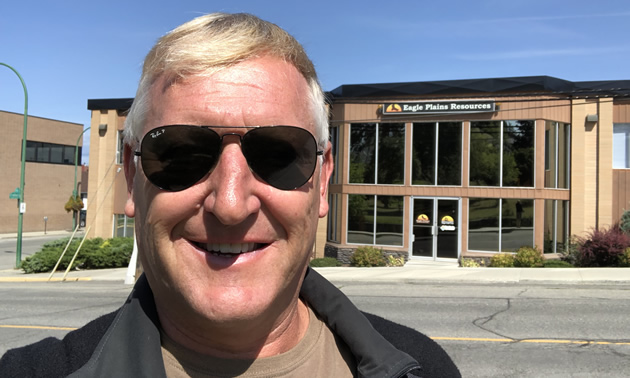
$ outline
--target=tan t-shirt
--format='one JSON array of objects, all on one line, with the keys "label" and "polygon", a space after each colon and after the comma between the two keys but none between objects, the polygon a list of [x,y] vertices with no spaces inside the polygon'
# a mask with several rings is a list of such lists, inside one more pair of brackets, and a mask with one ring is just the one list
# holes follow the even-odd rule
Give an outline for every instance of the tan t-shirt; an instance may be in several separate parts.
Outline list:
[{"label": "tan t-shirt", "polygon": [[306,333],[301,341],[291,350],[279,355],[266,358],[251,360],[221,359],[200,354],[180,346],[162,332],[162,351],[167,377],[171,378],[190,377],[301,377],[325,378],[336,377],[342,378],[355,376],[356,370],[356,363],[346,344],[333,334],[331,330],[309,309],[310,320]]}]

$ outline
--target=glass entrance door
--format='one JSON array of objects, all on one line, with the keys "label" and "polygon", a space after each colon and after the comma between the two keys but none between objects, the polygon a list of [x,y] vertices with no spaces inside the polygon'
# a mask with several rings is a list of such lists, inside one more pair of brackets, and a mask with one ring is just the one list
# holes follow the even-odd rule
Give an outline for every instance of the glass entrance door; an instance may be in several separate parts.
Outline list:
[{"label": "glass entrance door", "polygon": [[412,256],[436,259],[441,258],[458,258],[459,224],[459,199],[427,198],[414,198],[413,203],[413,223]]}]

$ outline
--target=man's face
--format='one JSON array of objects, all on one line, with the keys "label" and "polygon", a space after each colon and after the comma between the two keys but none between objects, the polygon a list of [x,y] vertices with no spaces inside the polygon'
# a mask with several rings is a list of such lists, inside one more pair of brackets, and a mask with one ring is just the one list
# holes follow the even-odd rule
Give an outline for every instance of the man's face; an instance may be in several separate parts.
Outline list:
[{"label": "man's face", "polygon": [[[312,178],[299,189],[287,191],[279,190],[258,179],[249,169],[241,150],[238,136],[224,137],[222,153],[212,172],[192,187],[179,192],[162,191],[147,181],[140,164],[136,165],[128,159],[125,164],[130,194],[125,213],[136,218],[138,243],[143,267],[153,291],[161,318],[166,315],[171,322],[199,326],[208,320],[228,324],[235,321],[249,321],[263,317],[282,317],[284,311],[295,304],[314,240],[318,219],[327,213],[326,188],[332,168],[330,147],[326,147],[323,166],[318,163]],[[143,134],[155,127],[174,124],[216,126],[250,126],[291,125],[306,129],[318,138],[315,130],[306,81],[292,65],[275,58],[264,57],[247,61],[204,78],[192,78],[167,86],[161,78],[152,86],[150,107]],[[253,251],[230,257],[206,252],[208,245],[239,244],[254,243]],[[233,133],[244,134],[248,129],[236,128],[215,130],[220,134]]]}]

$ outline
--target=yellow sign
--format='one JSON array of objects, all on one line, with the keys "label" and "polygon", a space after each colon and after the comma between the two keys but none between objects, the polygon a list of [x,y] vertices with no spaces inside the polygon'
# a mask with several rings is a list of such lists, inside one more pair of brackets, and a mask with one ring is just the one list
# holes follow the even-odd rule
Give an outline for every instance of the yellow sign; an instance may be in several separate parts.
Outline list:
[{"label": "yellow sign", "polygon": [[429,224],[430,222],[430,221],[429,217],[425,214],[420,214],[416,219],[416,223],[423,224]]},{"label": "yellow sign", "polygon": [[386,108],[385,114],[386,113],[397,113],[402,111],[402,110],[399,104],[389,104]]}]

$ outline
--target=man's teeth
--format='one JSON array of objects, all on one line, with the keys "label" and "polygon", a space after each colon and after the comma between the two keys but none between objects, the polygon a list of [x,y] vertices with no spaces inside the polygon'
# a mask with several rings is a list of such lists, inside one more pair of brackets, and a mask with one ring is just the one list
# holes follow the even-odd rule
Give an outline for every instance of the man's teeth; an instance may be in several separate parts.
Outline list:
[{"label": "man's teeth", "polygon": [[222,253],[237,254],[243,252],[248,252],[253,251],[256,247],[256,243],[209,243],[205,246],[207,251],[215,253]]}]

